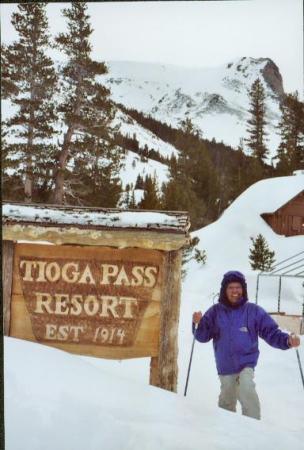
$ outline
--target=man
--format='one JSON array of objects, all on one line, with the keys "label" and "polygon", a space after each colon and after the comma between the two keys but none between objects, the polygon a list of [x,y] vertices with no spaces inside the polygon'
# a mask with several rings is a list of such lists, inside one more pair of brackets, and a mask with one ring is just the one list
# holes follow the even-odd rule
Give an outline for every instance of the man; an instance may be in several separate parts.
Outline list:
[{"label": "man", "polygon": [[254,376],[254,369],[257,363],[259,355],[258,344],[258,337],[263,338],[269,345],[283,350],[300,345],[300,338],[281,331],[276,323],[266,311],[258,305],[248,302],[247,287],[244,275],[237,271],[230,271],[225,274],[222,281],[219,302],[208,309],[204,316],[200,311],[193,314],[193,321],[192,328],[196,339],[200,342],[208,342],[212,338],[217,369],[221,384],[221,390],[218,403],[219,407],[235,412],[238,399],[242,405],[242,414],[260,420],[260,402],[255,389]]}]

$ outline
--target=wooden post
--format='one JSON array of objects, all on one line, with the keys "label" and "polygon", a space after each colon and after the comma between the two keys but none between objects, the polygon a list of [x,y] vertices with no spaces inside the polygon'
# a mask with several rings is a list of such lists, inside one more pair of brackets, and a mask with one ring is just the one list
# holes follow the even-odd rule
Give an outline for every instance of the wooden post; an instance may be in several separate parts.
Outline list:
[{"label": "wooden post", "polygon": [[4,331],[4,335],[9,336],[10,328],[11,299],[12,289],[13,268],[14,248],[14,242],[5,240],[2,243],[2,278],[3,300],[3,311]]},{"label": "wooden post", "polygon": [[166,254],[165,263],[163,290],[163,295],[161,308],[160,329],[159,356],[151,358],[150,373],[150,384],[170,391],[177,392],[177,386],[178,368],[177,364],[178,348],[178,328],[180,304],[181,280],[181,258],[182,250],[178,251],[171,251]]}]

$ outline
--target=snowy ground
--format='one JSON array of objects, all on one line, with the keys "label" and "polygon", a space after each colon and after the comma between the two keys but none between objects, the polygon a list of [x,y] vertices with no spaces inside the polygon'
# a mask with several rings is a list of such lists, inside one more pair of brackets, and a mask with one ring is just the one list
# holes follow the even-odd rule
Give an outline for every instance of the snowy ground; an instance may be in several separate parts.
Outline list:
[{"label": "snowy ground", "polygon": [[264,420],[258,421],[216,408],[218,386],[209,345],[199,346],[196,350],[188,396],[177,395],[148,385],[148,378],[139,370],[134,377],[136,366],[125,371],[123,363],[112,363],[108,368],[92,364],[80,357],[47,347],[7,337],[5,344],[6,388],[5,416],[6,420],[6,450],[93,450],[101,448],[109,450],[153,450],[157,449],[190,450],[205,448],[212,450],[232,450],[268,448],[301,450],[304,418],[303,409],[303,390],[299,379],[295,353],[291,351],[283,355],[265,351],[257,376],[257,380],[262,401]]},{"label": "snowy ground", "polygon": [[[250,300],[254,301],[256,274],[250,270],[248,259],[250,236],[261,232],[277,255],[277,260],[283,259],[304,249],[304,236],[288,238],[276,235],[258,215],[262,212],[268,212],[287,196],[294,195],[304,187],[304,175],[262,181],[250,187],[228,208],[218,221],[197,232],[201,247],[207,250],[207,264],[201,268],[193,261],[189,263],[187,278],[183,284],[179,330],[179,378],[177,395],[149,385],[149,358],[121,361],[113,361],[73,355],[48,347],[12,338],[5,338],[5,404],[6,450],[87,450],[103,448],[109,450],[123,449],[128,450],[200,450],[204,448],[211,450],[252,450],[273,448],[277,450],[303,450],[304,414],[304,394],[295,350],[279,351],[260,341],[260,358],[256,371],[256,382],[262,408],[262,421],[242,416],[239,408],[236,414],[217,408],[219,385],[211,343],[204,344],[196,343],[187,398],[183,394],[192,340],[191,317],[194,310],[205,310],[212,305],[212,296],[218,291],[223,272],[233,269],[241,270],[247,276]],[[284,282],[281,308],[287,312],[302,313],[303,289],[300,283]],[[277,285],[265,280],[259,303],[267,310],[275,310]],[[304,336],[299,350],[300,358],[304,367]]]}]

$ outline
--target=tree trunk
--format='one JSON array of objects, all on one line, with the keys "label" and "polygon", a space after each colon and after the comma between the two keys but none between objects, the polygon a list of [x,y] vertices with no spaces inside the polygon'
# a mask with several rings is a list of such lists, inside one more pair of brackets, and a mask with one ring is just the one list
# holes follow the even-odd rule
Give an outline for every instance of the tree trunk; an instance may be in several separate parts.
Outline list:
[{"label": "tree trunk", "polygon": [[74,127],[70,125],[64,137],[64,141],[61,153],[59,159],[59,166],[56,173],[55,180],[55,188],[52,203],[61,205],[63,204],[64,184],[64,170],[65,170],[69,153],[69,148],[72,138],[74,131]]},{"label": "tree trunk", "polygon": [[27,163],[26,168],[26,175],[24,189],[24,199],[26,203],[31,203],[32,201],[32,194],[33,182],[32,177],[30,172],[32,169],[32,165],[29,163]]},{"label": "tree trunk", "polygon": [[[33,176],[32,169],[33,171],[32,163],[33,141],[34,141],[33,132],[33,128],[32,124],[34,120],[34,112],[31,104],[30,118],[30,122],[31,122],[28,126],[28,134],[26,162],[26,166],[25,183],[24,188],[25,202],[32,202],[33,184]],[[31,89],[31,101],[35,100],[34,99],[34,88]]]},{"label": "tree trunk", "polygon": [[[70,123],[67,130],[66,134],[65,134],[61,152],[59,158],[59,166],[57,169],[55,176],[55,188],[52,203],[57,204],[63,204],[64,198],[64,181],[65,177],[64,172],[67,162],[70,150],[70,145],[75,129],[76,131],[77,125],[74,123]],[[78,80],[78,85],[76,89],[76,96],[77,100],[75,109],[74,113],[77,117],[79,115],[82,104],[83,96],[81,85],[82,79],[81,75],[79,75]]]}]

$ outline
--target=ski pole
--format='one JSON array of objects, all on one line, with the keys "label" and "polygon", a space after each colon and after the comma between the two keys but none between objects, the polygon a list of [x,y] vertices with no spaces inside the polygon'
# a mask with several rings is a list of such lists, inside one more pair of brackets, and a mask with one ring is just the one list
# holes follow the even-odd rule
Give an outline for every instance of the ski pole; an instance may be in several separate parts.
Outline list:
[{"label": "ski pole", "polygon": [[187,392],[189,378],[190,372],[192,361],[193,352],[194,348],[196,333],[197,328],[198,324],[196,323],[195,325],[194,336],[193,338],[191,352],[190,359],[189,363],[187,376],[185,388],[184,392],[184,396],[186,396]]},{"label": "ski pole", "polygon": [[303,387],[304,389],[304,377],[302,368],[301,364],[300,357],[298,349],[296,349],[296,351],[299,367],[301,376]]},{"label": "ski pole", "polygon": [[[298,349],[295,349],[296,351],[299,367],[302,383],[303,385],[303,389],[304,387],[304,378],[303,371],[300,359],[300,357]],[[296,336],[294,332],[293,333],[292,331],[291,336]]]}]

